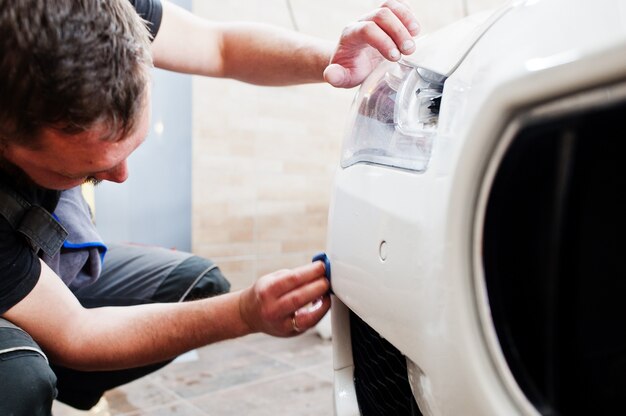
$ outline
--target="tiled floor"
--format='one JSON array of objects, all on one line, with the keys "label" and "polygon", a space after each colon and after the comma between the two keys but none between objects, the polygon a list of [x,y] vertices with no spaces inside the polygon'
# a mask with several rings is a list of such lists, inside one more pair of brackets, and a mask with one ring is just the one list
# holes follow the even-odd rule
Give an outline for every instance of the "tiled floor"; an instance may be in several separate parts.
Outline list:
[{"label": "tiled floor", "polygon": [[320,338],[315,331],[310,331],[298,337],[286,339],[257,334],[208,346],[188,354],[156,373],[107,393],[108,410],[89,413],[79,412],[55,402],[54,416],[75,416],[92,414],[102,416],[114,415],[125,416],[229,416],[238,415],[261,416],[309,416],[332,415],[332,360],[331,343]]}]

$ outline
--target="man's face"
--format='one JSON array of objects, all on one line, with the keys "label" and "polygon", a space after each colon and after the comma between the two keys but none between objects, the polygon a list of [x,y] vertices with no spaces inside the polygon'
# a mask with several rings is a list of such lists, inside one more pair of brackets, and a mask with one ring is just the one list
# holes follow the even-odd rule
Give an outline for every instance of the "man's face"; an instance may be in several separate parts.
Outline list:
[{"label": "man's face", "polygon": [[104,180],[121,183],[127,179],[128,175],[127,158],[145,139],[149,126],[149,105],[145,105],[139,121],[134,130],[128,135],[116,141],[107,141],[102,138],[106,131],[103,127],[97,125],[88,131],[74,135],[63,134],[53,129],[43,129],[39,138],[38,145],[35,149],[14,145],[8,145],[4,150],[3,154],[4,158],[21,169],[33,182],[44,188],[56,190],[62,190],[69,189],[82,184],[87,180]]}]

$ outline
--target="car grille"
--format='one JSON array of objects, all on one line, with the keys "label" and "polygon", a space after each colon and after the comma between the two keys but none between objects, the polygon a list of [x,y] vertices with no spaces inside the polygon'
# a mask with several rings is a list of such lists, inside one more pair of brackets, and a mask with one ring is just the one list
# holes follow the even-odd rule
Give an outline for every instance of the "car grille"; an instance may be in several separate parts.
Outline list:
[{"label": "car grille", "polygon": [[363,416],[422,416],[414,398],[409,384],[406,361],[405,357],[398,350],[364,322],[354,313],[350,311],[350,319],[352,346],[354,365],[354,382],[360,411]]},{"label": "car grille", "polygon": [[489,196],[484,226],[483,263],[491,312],[499,341],[508,364],[520,388],[543,415],[583,414],[610,415],[620,413],[626,393],[626,282],[624,267],[626,230],[624,218],[626,211],[626,174],[624,170],[626,154],[626,102],[619,100],[609,105],[604,98],[585,110],[576,105],[577,114],[563,114],[528,124],[515,135],[498,168]]}]

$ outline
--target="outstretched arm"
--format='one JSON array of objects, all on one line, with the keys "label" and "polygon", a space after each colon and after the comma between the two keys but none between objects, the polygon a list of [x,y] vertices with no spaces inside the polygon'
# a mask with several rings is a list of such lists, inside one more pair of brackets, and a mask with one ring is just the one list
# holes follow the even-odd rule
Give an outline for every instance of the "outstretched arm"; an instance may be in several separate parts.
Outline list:
[{"label": "outstretched arm", "polygon": [[[252,286],[241,291],[201,300],[179,303],[84,309],[58,276],[42,262],[42,272],[35,288],[21,301],[6,312],[3,316],[28,332],[54,363],[81,370],[111,370],[139,366],[172,358],[184,352],[210,343],[259,331],[278,336],[296,335],[292,322],[293,312],[298,311],[297,326],[303,330],[312,327],[329,310],[328,283],[324,277],[324,267],[321,261],[290,270],[283,270],[263,276]],[[320,298],[324,299],[317,308],[307,309],[302,307]]]},{"label": "outstretched arm", "polygon": [[399,60],[402,54],[411,54],[415,48],[411,38],[419,33],[419,26],[405,0],[388,0],[379,8],[346,27],[337,45],[313,37],[268,25],[251,23],[220,23],[203,19],[175,5],[165,2],[161,27],[153,43],[153,54],[156,67],[199,75],[231,78],[259,85],[285,85],[326,81],[337,87],[352,87],[361,83],[381,59]]}]

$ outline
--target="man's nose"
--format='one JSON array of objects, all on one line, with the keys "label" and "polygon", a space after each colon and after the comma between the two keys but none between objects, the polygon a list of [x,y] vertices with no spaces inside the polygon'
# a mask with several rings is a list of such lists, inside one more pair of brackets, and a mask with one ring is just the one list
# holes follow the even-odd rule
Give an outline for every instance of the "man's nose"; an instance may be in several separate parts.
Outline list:
[{"label": "man's nose", "polygon": [[106,171],[95,174],[94,177],[99,180],[104,180],[113,182],[120,183],[124,182],[128,177],[128,170],[127,161],[125,160],[119,164],[111,169]]}]

